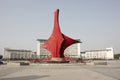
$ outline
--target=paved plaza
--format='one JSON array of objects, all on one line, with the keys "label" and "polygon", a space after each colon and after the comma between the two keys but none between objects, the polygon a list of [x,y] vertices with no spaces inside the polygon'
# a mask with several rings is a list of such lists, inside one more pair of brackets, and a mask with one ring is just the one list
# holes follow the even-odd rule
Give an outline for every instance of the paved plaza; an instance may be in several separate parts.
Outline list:
[{"label": "paved plaza", "polygon": [[91,65],[75,64],[32,64],[28,66],[23,66],[15,65],[11,64],[13,65],[0,65],[0,80],[120,80],[120,61],[118,61],[117,64],[113,62],[107,62],[110,64],[106,65]]}]

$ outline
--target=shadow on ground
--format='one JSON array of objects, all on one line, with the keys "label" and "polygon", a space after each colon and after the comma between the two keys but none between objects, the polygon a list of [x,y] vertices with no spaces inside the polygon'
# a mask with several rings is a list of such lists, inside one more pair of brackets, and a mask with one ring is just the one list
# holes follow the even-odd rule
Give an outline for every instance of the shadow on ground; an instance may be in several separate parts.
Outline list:
[{"label": "shadow on ground", "polygon": [[49,77],[49,75],[42,75],[40,76],[33,75],[29,76],[25,76],[17,77],[8,78],[4,78],[0,79],[1,80],[30,80],[39,79],[47,77]]}]

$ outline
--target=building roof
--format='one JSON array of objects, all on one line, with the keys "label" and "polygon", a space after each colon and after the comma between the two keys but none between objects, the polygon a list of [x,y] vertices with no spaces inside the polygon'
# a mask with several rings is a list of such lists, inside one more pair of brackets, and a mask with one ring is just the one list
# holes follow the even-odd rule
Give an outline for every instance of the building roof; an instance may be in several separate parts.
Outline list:
[{"label": "building roof", "polygon": [[47,41],[47,39],[37,39],[37,41]]},{"label": "building roof", "polygon": [[[37,39],[37,41],[47,41],[47,39]],[[74,39],[80,42],[81,43],[82,43],[80,39]]]},{"label": "building roof", "polygon": [[9,51],[16,51],[27,52],[33,52],[30,50],[26,50],[20,49],[16,49],[4,48],[4,50]]},{"label": "building roof", "polygon": [[93,52],[104,51],[110,51],[112,49],[104,49],[102,50],[87,50],[82,52],[82,53],[87,52]]}]

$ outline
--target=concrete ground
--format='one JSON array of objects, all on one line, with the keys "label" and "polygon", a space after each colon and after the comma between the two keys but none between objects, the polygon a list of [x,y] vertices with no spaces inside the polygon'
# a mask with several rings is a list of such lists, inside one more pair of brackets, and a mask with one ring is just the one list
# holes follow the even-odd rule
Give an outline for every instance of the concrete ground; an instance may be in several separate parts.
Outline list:
[{"label": "concrete ground", "polygon": [[[0,65],[0,80],[120,80],[120,66],[119,64],[115,65],[113,63],[115,62],[109,62],[109,65],[91,65],[75,64],[32,64],[29,66],[21,66],[13,64],[11,66],[10,64],[6,65]],[[119,60],[117,63],[120,62]]]}]

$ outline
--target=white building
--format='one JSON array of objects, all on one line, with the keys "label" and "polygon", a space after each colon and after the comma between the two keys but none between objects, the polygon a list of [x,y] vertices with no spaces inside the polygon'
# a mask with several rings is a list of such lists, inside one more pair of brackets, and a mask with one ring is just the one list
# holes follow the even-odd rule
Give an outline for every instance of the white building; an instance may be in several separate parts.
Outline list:
[{"label": "white building", "polygon": [[6,59],[14,60],[18,59],[16,60],[27,59],[31,59],[32,57],[33,52],[30,50],[20,50],[14,49],[4,48],[4,53],[3,58]]},{"label": "white building", "polygon": [[114,59],[114,57],[113,48],[105,48],[107,49],[99,50],[89,50],[82,52],[81,53],[81,57],[87,59]]},{"label": "white building", "polygon": [[[77,44],[74,44],[65,49],[64,54],[66,56],[72,57],[76,57],[79,58],[80,56],[80,43],[75,43]],[[46,39],[37,39],[37,54],[38,58],[44,58],[50,56],[51,54],[48,50],[43,48],[42,45],[45,43]],[[80,41],[80,39],[76,39],[79,41]]]}]

